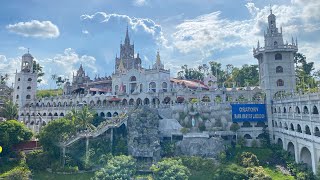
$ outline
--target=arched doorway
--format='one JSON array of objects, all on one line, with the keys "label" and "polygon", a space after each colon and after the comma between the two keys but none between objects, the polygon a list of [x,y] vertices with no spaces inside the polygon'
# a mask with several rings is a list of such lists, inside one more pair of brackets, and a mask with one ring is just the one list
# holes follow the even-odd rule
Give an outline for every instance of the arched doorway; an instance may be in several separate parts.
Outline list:
[{"label": "arched doorway", "polygon": [[301,150],[300,155],[300,161],[306,164],[310,167],[312,167],[312,164],[311,153],[307,147],[303,147]]},{"label": "arched doorway", "polygon": [[287,150],[294,159],[295,157],[295,148],[293,143],[291,142],[289,142],[287,148]]},{"label": "arched doorway", "polygon": [[283,142],[281,138],[278,138],[277,144],[282,148],[283,148]]}]

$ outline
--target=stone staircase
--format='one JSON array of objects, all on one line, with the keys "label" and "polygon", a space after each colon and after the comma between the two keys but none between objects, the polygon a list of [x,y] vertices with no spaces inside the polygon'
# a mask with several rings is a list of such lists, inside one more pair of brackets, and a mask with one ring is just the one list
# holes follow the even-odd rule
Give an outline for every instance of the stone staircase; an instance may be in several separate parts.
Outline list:
[{"label": "stone staircase", "polygon": [[159,108],[158,111],[159,116],[163,119],[172,119],[172,110],[169,106],[168,108]]},{"label": "stone staircase", "polygon": [[95,130],[91,132],[87,131],[83,131],[71,137],[65,141],[59,143],[60,147],[65,147],[69,146],[74,143],[83,138],[94,138],[102,134],[111,128],[115,128],[119,127],[128,120],[128,116],[124,116],[126,117],[116,118],[112,118],[111,121],[106,121],[99,125]]}]

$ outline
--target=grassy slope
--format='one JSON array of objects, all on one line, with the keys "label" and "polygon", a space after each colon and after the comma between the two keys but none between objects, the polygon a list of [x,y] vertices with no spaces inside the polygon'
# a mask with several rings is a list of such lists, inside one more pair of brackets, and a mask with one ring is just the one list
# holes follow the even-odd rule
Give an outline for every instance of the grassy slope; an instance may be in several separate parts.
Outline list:
[{"label": "grassy slope", "polygon": [[53,96],[62,95],[63,91],[62,89],[49,89],[45,90],[38,90],[36,95],[38,99],[39,98],[48,97]]}]

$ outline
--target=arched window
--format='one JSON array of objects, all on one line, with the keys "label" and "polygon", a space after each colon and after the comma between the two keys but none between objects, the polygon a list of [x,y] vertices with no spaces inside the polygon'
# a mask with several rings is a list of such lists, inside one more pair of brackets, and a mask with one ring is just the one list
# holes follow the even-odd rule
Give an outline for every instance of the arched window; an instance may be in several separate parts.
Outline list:
[{"label": "arched window", "polygon": [[296,107],[296,112],[294,113],[300,114],[300,109],[297,105]]},{"label": "arched window", "polygon": [[305,133],[309,135],[311,135],[311,133],[310,129],[308,125],[306,125],[305,128]]},{"label": "arched window", "polygon": [[30,99],[31,97],[32,96],[28,95],[27,94],[26,99]]},{"label": "arched window", "polygon": [[282,55],[280,53],[276,53],[278,54],[275,54],[275,60],[282,60]]},{"label": "arched window", "polygon": [[283,73],[283,67],[281,66],[277,66],[276,69],[276,73]]},{"label": "arched window", "polygon": [[278,79],[280,80],[277,80],[277,86],[284,86],[284,81],[282,79]]},{"label": "arched window", "polygon": [[20,81],[20,78],[18,78],[18,81]]},{"label": "arched window", "polygon": [[283,113],[286,113],[286,107],[283,108]]},{"label": "arched window", "polygon": [[16,99],[19,99],[19,95],[16,95]]},{"label": "arched window", "polygon": [[140,84],[140,93],[143,92],[143,84]]},{"label": "arched window", "polygon": [[28,81],[32,81],[32,78],[28,78]]},{"label": "arched window", "polygon": [[277,41],[274,41],[274,46],[278,46],[278,45]]},{"label": "arched window", "polygon": [[245,134],[244,137],[246,139],[252,139],[251,135],[247,134]]},{"label": "arched window", "polygon": [[316,106],[313,106],[313,109],[312,114],[319,114],[318,109]]},{"label": "arched window", "polygon": [[304,114],[309,114],[309,112],[307,106],[304,106],[303,111]]},{"label": "arched window", "polygon": [[162,83],[162,88],[163,92],[167,92],[167,83],[165,82]]},{"label": "arched window", "polygon": [[294,131],[294,127],[292,123],[290,125],[290,130],[293,131]]},{"label": "arched window", "polygon": [[135,76],[131,76],[130,79],[131,83],[133,81],[136,81],[136,77]]},{"label": "arched window", "polygon": [[31,86],[28,86],[27,89],[30,90],[31,88]]},{"label": "arched window", "polygon": [[300,125],[298,123],[297,128],[297,132],[302,133],[302,130]]},{"label": "arched window", "polygon": [[156,83],[155,82],[151,82],[149,85],[149,90],[155,92],[156,92]]},{"label": "arched window", "polygon": [[17,88],[18,89],[20,89],[19,85]]}]

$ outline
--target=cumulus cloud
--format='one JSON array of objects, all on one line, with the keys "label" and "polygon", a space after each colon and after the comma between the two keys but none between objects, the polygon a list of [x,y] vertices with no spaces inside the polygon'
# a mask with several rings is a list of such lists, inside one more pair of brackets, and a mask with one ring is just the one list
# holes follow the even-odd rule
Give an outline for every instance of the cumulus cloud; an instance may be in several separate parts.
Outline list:
[{"label": "cumulus cloud", "polygon": [[0,73],[1,75],[6,74],[10,75],[9,76],[8,83],[9,87],[14,81],[15,75],[16,70],[20,70],[19,69],[21,65],[21,58],[19,57],[12,58],[8,58],[4,55],[0,55]]},{"label": "cumulus cloud", "polygon": [[87,71],[88,72],[97,73],[96,61],[95,57],[87,55],[79,55],[75,50],[71,48],[66,48],[63,53],[59,54],[57,54],[53,57],[44,59],[43,60],[39,60],[39,63],[44,66],[44,70],[46,74],[44,78],[46,83],[47,82],[49,81],[52,74],[55,74],[59,76],[63,76],[68,78],[72,78],[72,73],[76,71],[81,63]]},{"label": "cumulus cloud", "polygon": [[151,35],[155,39],[157,43],[166,47],[168,42],[163,33],[161,26],[155,22],[151,19],[147,18],[143,18],[131,17],[127,15],[115,14],[108,14],[104,12],[96,12],[95,14],[91,15],[85,14],[80,16],[80,19],[85,22],[95,23],[102,24],[107,24],[111,22],[118,22],[128,23],[129,27],[130,28],[135,31],[141,31]]},{"label": "cumulus cloud", "polygon": [[[205,51],[205,56],[212,54],[213,51],[218,51],[228,49],[232,47],[243,47],[250,48],[255,45],[258,39],[262,40],[263,36],[263,31],[266,30],[267,24],[267,18],[270,13],[270,8],[266,6],[261,9],[257,8],[253,2],[248,2],[245,6],[247,7],[248,11],[252,16],[250,19],[240,20],[231,20],[221,17],[221,12],[219,11],[199,16],[193,19],[186,20],[180,24],[176,26],[176,31],[173,35],[174,46],[181,52],[185,53],[189,53],[192,51]],[[304,18],[303,10],[293,4],[289,5],[275,5],[272,7],[273,13],[277,15],[277,23],[278,27],[283,26],[285,38],[291,39],[290,35],[300,33],[300,32],[305,33],[319,30],[320,24],[303,21],[302,18]]]},{"label": "cumulus cloud", "polygon": [[138,7],[143,6],[147,5],[148,1],[147,3],[147,0],[134,0],[133,3],[135,6],[140,6]]},{"label": "cumulus cloud", "polygon": [[10,24],[6,26],[6,29],[10,31],[11,32],[21,35],[25,37],[47,38],[57,38],[59,35],[60,34],[59,29],[57,26],[50,21],[45,21],[31,20],[33,21],[25,22],[21,22],[14,24]]}]

